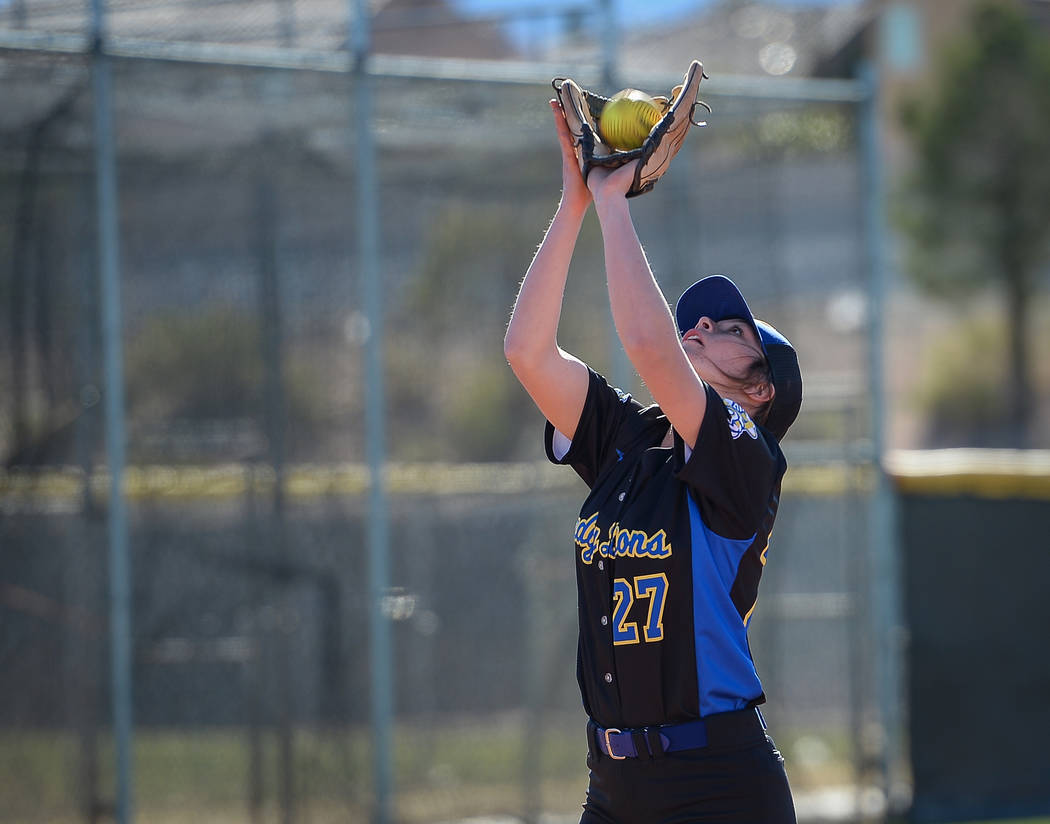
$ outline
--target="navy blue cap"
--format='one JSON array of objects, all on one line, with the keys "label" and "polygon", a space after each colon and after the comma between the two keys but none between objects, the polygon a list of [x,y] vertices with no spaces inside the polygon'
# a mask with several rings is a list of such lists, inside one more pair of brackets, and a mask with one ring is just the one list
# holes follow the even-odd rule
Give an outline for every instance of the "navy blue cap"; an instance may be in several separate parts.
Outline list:
[{"label": "navy blue cap", "polygon": [[705,316],[716,322],[730,318],[738,318],[748,323],[756,333],[772,372],[775,394],[764,427],[780,441],[798,416],[802,401],[802,378],[795,349],[786,338],[770,324],[755,319],[743,296],[732,280],[723,275],[711,275],[698,281],[685,290],[676,305],[675,316],[680,336],[694,328],[701,317]]}]

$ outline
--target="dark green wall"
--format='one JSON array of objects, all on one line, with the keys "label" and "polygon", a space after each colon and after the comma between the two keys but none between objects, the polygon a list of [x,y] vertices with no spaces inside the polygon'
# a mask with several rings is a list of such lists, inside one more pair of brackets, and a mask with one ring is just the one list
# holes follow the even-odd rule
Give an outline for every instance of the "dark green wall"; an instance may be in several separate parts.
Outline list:
[{"label": "dark green wall", "polygon": [[900,495],[905,611],[910,634],[908,681],[911,761],[914,773],[913,822],[942,822],[1050,814],[1050,500],[1039,496],[999,498],[975,493],[929,491],[913,481]]}]

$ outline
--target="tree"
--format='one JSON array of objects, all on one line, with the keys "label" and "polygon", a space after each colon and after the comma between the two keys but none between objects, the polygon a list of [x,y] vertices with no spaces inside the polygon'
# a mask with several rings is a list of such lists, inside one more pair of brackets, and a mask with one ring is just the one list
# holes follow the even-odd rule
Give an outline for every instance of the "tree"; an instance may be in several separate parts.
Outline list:
[{"label": "tree", "polygon": [[961,297],[991,283],[1003,291],[1008,318],[1008,423],[1017,445],[1025,445],[1034,415],[1029,347],[1030,309],[1050,245],[1050,36],[1016,3],[987,0],[974,8],[971,31],[945,52],[931,95],[906,103],[901,118],[915,145],[915,166],[903,199],[902,226],[909,241],[907,269],[921,288],[938,297]]}]

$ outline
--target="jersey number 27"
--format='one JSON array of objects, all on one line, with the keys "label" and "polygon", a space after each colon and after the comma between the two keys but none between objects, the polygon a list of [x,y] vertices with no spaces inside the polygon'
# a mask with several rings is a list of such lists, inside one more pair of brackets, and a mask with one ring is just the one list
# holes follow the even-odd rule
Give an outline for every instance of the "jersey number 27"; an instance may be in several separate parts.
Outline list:
[{"label": "jersey number 27", "polygon": [[640,644],[639,630],[637,622],[627,620],[636,600],[646,600],[648,608],[644,625],[642,630],[645,642],[658,642],[663,640],[663,614],[668,584],[667,576],[662,573],[634,577],[633,581],[623,578],[615,579],[613,585],[613,645]]}]

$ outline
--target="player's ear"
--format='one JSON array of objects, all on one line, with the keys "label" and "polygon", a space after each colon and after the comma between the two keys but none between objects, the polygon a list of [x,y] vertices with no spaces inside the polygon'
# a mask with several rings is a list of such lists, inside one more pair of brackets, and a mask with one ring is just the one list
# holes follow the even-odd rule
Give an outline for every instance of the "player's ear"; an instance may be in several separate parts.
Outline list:
[{"label": "player's ear", "polygon": [[757,407],[765,404],[772,400],[775,394],[775,390],[773,384],[767,380],[762,380],[747,386],[744,390],[748,397]]}]

